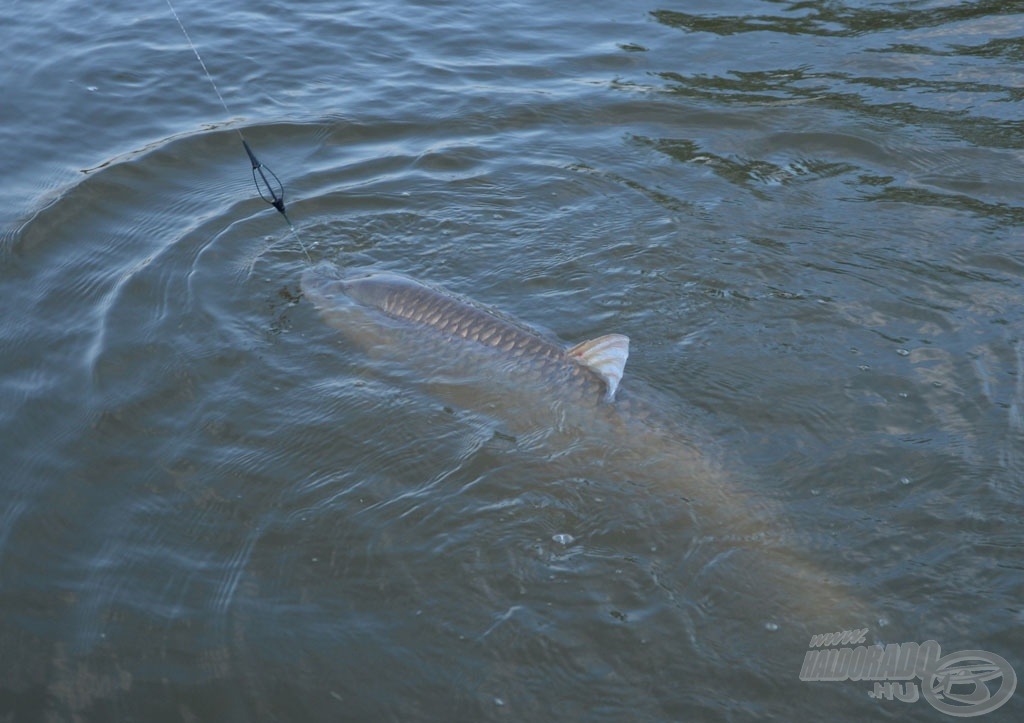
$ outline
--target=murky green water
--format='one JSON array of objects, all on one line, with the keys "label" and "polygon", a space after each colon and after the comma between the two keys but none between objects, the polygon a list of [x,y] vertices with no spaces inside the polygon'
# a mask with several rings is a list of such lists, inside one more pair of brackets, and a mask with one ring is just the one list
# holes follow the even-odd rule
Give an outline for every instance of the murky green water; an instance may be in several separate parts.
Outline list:
[{"label": "murky green water", "polygon": [[[868,681],[800,681],[811,634],[867,627],[867,643],[940,642],[943,652],[990,650],[1024,676],[1024,338],[1024,126],[1021,121],[1024,6],[1009,2],[689,2],[644,6],[622,0],[563,7],[549,3],[257,2],[175,3],[232,111],[226,116],[165,3],[45,4],[3,22],[0,277],[7,310],[0,325],[0,651],[0,718],[7,720],[949,720],[926,701],[872,700]],[[602,444],[563,449],[544,430],[523,434],[498,406],[442,393],[429,355],[388,370],[326,326],[298,288],[309,261],[281,218],[255,195],[238,130],[286,183],[290,214],[313,260],[390,270],[432,281],[550,330],[569,343],[617,330],[634,342],[625,382],[654,390],[662,414],[691,429],[727,472],[719,499],[668,473],[592,463]],[[1021,691],[983,720],[1020,720]]]}]

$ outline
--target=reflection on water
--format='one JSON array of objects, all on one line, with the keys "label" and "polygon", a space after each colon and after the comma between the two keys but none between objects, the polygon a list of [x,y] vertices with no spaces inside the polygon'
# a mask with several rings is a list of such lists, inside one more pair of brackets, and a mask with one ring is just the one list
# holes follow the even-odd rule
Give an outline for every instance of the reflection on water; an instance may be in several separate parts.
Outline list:
[{"label": "reflection on water", "polygon": [[[241,9],[226,0],[209,7],[175,2],[237,117],[225,118],[166,8],[49,6],[43,16],[14,16],[2,31],[12,58],[0,117],[18,138],[0,149],[8,197],[0,246],[0,278],[9,310],[0,326],[4,505],[0,509],[0,716],[16,720],[665,719],[732,720],[799,717],[935,719],[929,704],[869,699],[862,682],[803,683],[798,676],[810,635],[867,626],[870,642],[939,641],[946,651],[990,649],[1024,673],[1021,613],[1022,346],[1019,67],[1024,16],[1013,3],[687,3],[685,9],[604,2],[582,9],[503,3],[487,8],[394,3]],[[314,261],[393,270],[449,287],[549,330],[567,343],[619,331],[633,339],[625,383],[654,388],[662,414],[713,439],[728,475],[725,516],[754,526],[729,535],[705,495],[610,460],[594,447],[552,444],[547,432],[517,434],[499,406],[445,395],[429,357],[408,356],[397,374],[326,328],[298,287],[307,259],[280,219],[254,195],[236,127],[286,183],[290,213]],[[994,716],[1022,711],[1019,694]]]}]

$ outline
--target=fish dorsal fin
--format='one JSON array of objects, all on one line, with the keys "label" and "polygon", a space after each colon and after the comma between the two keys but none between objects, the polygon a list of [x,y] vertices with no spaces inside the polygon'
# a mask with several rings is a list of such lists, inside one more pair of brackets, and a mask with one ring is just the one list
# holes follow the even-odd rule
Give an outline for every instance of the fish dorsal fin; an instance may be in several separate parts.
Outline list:
[{"label": "fish dorsal fin", "polygon": [[612,402],[622,376],[629,352],[629,338],[621,334],[609,334],[582,342],[572,347],[568,352],[570,356],[599,375],[604,380],[607,389],[605,399]]}]

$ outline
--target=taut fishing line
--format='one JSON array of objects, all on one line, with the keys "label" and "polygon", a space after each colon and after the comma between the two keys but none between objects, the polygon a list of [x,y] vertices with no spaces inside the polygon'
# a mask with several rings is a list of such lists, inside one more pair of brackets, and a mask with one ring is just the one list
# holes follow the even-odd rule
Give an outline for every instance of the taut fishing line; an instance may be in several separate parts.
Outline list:
[{"label": "taut fishing line", "polygon": [[[299,242],[301,248],[308,261],[312,262],[306,247],[287,214],[285,205],[283,185],[272,170],[260,162],[240,129],[236,129],[246,153],[251,163],[254,183],[261,198],[271,205],[282,215],[289,227],[291,232]],[[233,115],[190,35],[170,0],[166,0],[168,6],[225,111],[229,116]]]}]

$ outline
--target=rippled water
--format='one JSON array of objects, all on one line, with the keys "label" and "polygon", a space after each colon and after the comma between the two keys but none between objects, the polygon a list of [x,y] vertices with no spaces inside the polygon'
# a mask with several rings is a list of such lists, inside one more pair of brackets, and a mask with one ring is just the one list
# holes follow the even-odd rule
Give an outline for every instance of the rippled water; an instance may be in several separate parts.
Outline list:
[{"label": "rippled water", "polygon": [[[645,6],[619,0],[564,7],[546,2],[179,2],[175,3],[229,105],[226,116],[165,3],[47,3],[5,18],[1,158],[6,202],[0,214],[2,486],[0,548],[0,717],[6,720],[576,720],[943,719],[930,704],[870,699],[867,682],[803,682],[798,677],[811,634],[868,627],[868,642],[939,641],[944,651],[991,650],[1024,674],[1024,482],[1024,242],[1022,93],[1024,8],[1015,2],[684,2]],[[448,399],[431,383],[432,359],[409,359],[402,374],[388,373],[326,326],[298,289],[308,259],[282,220],[255,195],[238,130],[286,183],[290,214],[313,260],[399,271],[462,292],[575,342],[614,330],[634,340],[626,380],[656,389],[662,413],[705,434],[731,474],[723,514],[758,531],[732,536],[700,511],[707,500],[667,476],[578,463],[582,454],[511,432],[501,409]],[[1020,720],[1021,692],[986,720]]]}]

